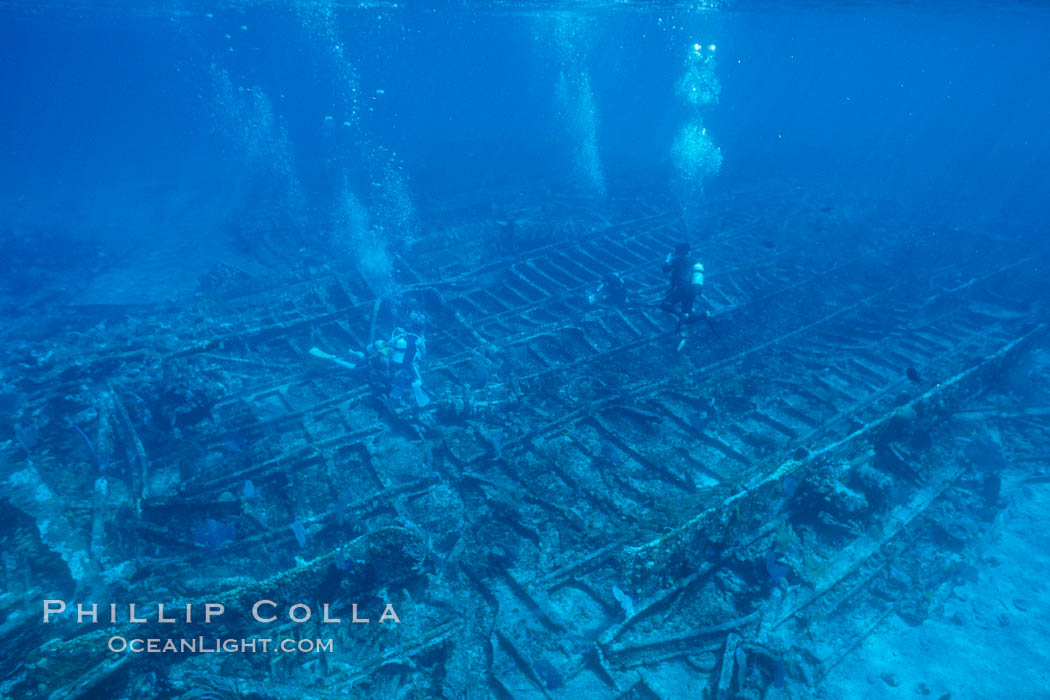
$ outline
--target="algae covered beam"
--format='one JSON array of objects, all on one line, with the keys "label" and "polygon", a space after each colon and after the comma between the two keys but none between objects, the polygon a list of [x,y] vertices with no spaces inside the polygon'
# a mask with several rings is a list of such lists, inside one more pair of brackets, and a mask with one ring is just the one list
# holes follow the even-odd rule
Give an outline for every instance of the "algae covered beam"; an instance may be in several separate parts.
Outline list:
[{"label": "algae covered beam", "polygon": [[688,544],[698,533],[711,529],[703,525],[723,522],[729,507],[754,497],[761,491],[775,491],[775,485],[820,458],[833,454],[844,446],[860,438],[872,438],[903,411],[917,409],[933,403],[943,404],[964,391],[972,391],[983,382],[984,373],[1022,350],[1046,332],[1046,326],[1041,324],[1012,340],[968,368],[941,382],[894,411],[880,414],[872,420],[856,428],[849,434],[809,453],[804,459],[784,462],[779,468],[760,475],[719,504],[706,509],[667,533],[647,542],[627,549],[632,556],[647,556],[651,558],[659,553],[662,559]]}]

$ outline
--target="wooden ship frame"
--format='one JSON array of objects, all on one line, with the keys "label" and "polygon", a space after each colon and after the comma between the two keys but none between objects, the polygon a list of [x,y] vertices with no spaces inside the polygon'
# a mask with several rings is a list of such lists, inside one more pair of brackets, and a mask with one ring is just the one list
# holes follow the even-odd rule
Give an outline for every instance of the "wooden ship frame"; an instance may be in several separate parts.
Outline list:
[{"label": "wooden ship frame", "polygon": [[[1033,300],[1041,261],[1022,247],[988,234],[916,230],[887,202],[791,191],[736,192],[705,204],[702,235],[690,240],[709,271],[703,302],[711,321],[689,327],[680,351],[672,317],[657,306],[666,283],[659,264],[687,234],[675,208],[627,198],[600,206],[566,196],[502,213],[518,222],[514,239],[486,213],[455,212],[396,261],[398,295],[379,299],[348,263],[304,266],[281,282],[206,295],[184,304],[101,311],[49,301],[49,323],[5,331],[4,407],[12,427],[0,453],[4,471],[3,694],[24,697],[334,698],[338,697],[757,698],[778,686],[785,697],[801,697],[890,614],[920,621],[946,588],[998,497],[975,416],[1015,416],[996,423],[1011,458],[1020,460],[1046,442],[1048,429],[1005,404],[1008,391],[1041,371],[1027,359],[1045,335],[1045,316]],[[136,655],[105,652],[110,635],[164,635],[160,625],[41,625],[38,605],[44,599],[189,603],[221,599],[230,609],[260,599],[370,605],[396,604],[400,625],[279,624],[265,629],[231,614],[208,635],[335,637],[335,651],[318,655]],[[312,347],[340,356],[390,334],[410,316],[425,320],[428,353],[420,369],[433,402],[423,410],[387,396],[367,374],[310,356]],[[630,291],[627,305],[589,304],[587,296],[607,273],[619,273]]]}]

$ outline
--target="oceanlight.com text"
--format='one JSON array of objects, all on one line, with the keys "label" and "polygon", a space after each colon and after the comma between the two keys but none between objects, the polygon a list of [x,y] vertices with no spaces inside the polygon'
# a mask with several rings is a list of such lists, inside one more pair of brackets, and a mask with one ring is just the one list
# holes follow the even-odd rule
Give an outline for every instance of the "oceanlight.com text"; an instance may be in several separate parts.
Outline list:
[{"label": "oceanlight.com text", "polygon": [[334,648],[333,639],[253,638],[211,638],[202,636],[189,638],[126,638],[122,636],[111,636],[107,643],[107,649],[114,653],[181,653],[186,654],[231,653],[283,653],[287,654],[332,652]]}]

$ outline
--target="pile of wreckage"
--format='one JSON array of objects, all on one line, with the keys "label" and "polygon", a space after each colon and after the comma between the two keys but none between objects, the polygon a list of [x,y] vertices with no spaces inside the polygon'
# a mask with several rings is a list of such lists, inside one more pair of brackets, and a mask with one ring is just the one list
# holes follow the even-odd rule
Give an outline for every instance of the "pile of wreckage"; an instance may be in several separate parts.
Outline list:
[{"label": "pile of wreckage", "polygon": [[[398,297],[377,299],[351,267],[314,266],[279,284],[131,311],[63,307],[35,334],[22,327],[5,335],[0,406],[12,427],[0,453],[3,466],[3,695],[26,697],[298,698],[303,697],[763,697],[770,687],[800,698],[890,614],[920,622],[949,588],[974,541],[998,508],[1001,472],[1038,452],[1049,431],[1016,403],[1024,392],[1036,406],[1049,369],[1037,361],[1046,321],[1036,303],[1040,262],[1020,246],[979,233],[916,230],[887,202],[764,191],[738,193],[709,202],[702,235],[690,241],[708,269],[704,300],[711,322],[691,327],[680,350],[672,318],[658,307],[666,282],[660,263],[686,233],[673,208],[632,201],[515,211],[517,233],[492,220],[456,231],[452,219],[398,260]],[[354,602],[373,625],[277,622],[263,629],[246,616],[226,615],[221,625],[179,624],[178,636],[336,638],[325,654],[115,654],[105,650],[111,635],[171,636],[146,603],[160,601],[169,609],[215,601],[245,611],[259,599],[330,605],[345,621]],[[310,355],[346,356],[390,335],[410,315],[425,320],[427,353],[420,368],[429,405],[391,399],[362,369]],[[150,623],[40,624],[40,600],[137,602]],[[620,274],[630,294],[623,306],[587,303],[599,279]],[[375,623],[387,603],[396,608],[400,624]],[[525,235],[541,215],[553,236]]]}]

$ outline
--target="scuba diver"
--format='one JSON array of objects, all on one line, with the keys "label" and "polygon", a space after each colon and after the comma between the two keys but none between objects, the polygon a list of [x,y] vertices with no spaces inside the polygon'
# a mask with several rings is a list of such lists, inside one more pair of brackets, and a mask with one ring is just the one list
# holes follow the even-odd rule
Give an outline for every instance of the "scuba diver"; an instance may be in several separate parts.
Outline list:
[{"label": "scuba diver", "polygon": [[381,339],[368,344],[364,352],[349,350],[346,359],[314,347],[309,350],[310,355],[333,363],[348,370],[356,370],[365,368],[369,370],[370,380],[379,377],[389,377],[390,371],[390,357],[392,349],[389,343]]},{"label": "scuba diver", "polygon": [[[666,311],[677,316],[675,332],[681,334],[683,326],[705,319],[711,326],[709,315],[706,311],[694,314],[693,308],[697,298],[703,296],[705,270],[702,262],[691,262],[690,255],[691,249],[689,243],[679,243],[673,254],[669,254],[662,267],[663,271],[669,274],[669,288],[660,306]],[[677,349],[681,350],[685,342],[683,337]]]},{"label": "scuba diver", "polygon": [[390,393],[394,398],[400,398],[404,392],[407,383],[410,388],[418,406],[422,408],[428,405],[431,399],[422,388],[423,381],[419,369],[419,363],[426,351],[425,340],[421,334],[407,332],[399,328],[395,330],[391,343],[392,351],[389,357],[392,382]]},{"label": "scuba diver", "polygon": [[425,340],[422,335],[397,328],[389,341],[380,339],[368,344],[364,352],[348,351],[349,359],[344,359],[313,347],[308,354],[334,363],[346,369],[353,370],[364,367],[368,369],[368,381],[381,391],[387,392],[390,397],[400,400],[406,389],[410,389],[417,405],[422,409],[432,401],[422,387],[423,383],[418,364],[426,352]]},{"label": "scuba diver", "polygon": [[690,247],[689,243],[679,243],[676,247],[674,253],[668,255],[662,267],[663,272],[668,273],[670,286],[660,307],[667,311],[673,312],[675,305],[682,302],[690,282],[690,263],[689,259]]},{"label": "scuba diver", "polygon": [[701,314],[693,314],[693,308],[696,298],[703,295],[704,273],[704,265],[697,261],[690,270],[689,283],[681,293],[680,300],[681,310],[676,327],[676,332],[680,331],[683,325],[694,322],[702,318],[707,319],[708,315],[706,311]]},{"label": "scuba diver", "polygon": [[[663,310],[680,315],[676,330],[689,319],[697,296],[702,294],[702,287],[704,280],[704,269],[702,263],[691,263],[689,256],[691,249],[689,243],[681,243],[676,246],[674,253],[668,255],[662,267],[663,272],[669,273],[669,288],[660,306]],[[677,312],[675,306],[679,307]]]},{"label": "scuba diver", "polygon": [[588,296],[588,301],[590,304],[603,303],[622,308],[627,307],[627,289],[622,279],[615,273],[607,273],[594,293]]}]

